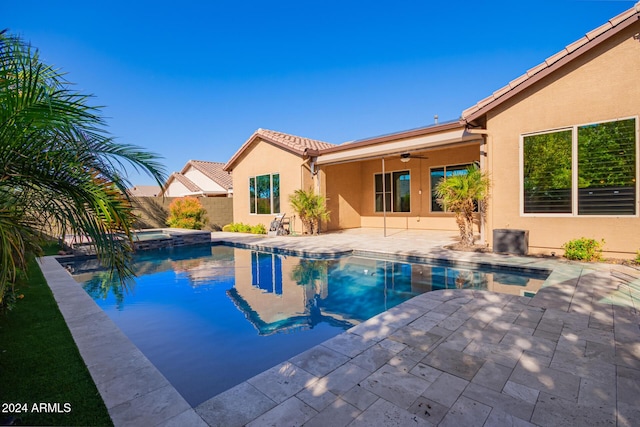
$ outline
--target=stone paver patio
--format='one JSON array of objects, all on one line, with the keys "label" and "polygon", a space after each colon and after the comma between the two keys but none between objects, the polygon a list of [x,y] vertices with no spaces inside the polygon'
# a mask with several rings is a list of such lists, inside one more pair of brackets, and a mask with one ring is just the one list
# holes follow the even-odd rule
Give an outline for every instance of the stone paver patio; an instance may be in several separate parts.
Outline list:
[{"label": "stone paver patio", "polygon": [[555,259],[446,251],[442,246],[455,240],[455,233],[390,231],[386,239],[380,230],[361,229],[312,237],[263,237],[214,232],[212,239],[257,248],[273,248],[294,253],[357,254],[416,260],[443,258],[459,264],[499,265],[552,271],[544,286],[533,298],[470,290],[445,290],[422,294],[256,376],[193,409],[51,256],[43,259],[42,268],[115,425],[310,426],[408,426],[412,425],[469,426],[634,426],[640,419],[640,317],[637,310],[640,299],[640,271],[619,265],[570,263]]}]

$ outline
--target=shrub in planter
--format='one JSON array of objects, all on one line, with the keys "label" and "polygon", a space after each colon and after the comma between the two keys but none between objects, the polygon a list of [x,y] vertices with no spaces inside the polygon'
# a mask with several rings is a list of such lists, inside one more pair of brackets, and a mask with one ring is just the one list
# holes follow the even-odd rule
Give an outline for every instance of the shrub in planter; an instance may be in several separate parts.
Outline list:
[{"label": "shrub in planter", "polygon": [[233,223],[225,225],[222,229],[222,231],[229,232],[236,232],[258,234],[266,234],[266,229],[264,225],[260,224],[253,226],[247,224],[241,223]]},{"label": "shrub in planter", "polygon": [[605,243],[603,239],[599,241],[591,238],[586,238],[582,237],[582,238],[572,240],[563,244],[562,248],[563,248],[565,252],[564,256],[568,259],[572,260],[587,261],[599,261],[601,258],[602,248]]},{"label": "shrub in planter", "polygon": [[258,224],[256,225],[251,227],[251,233],[256,234],[267,234],[267,232],[266,228],[264,224]]}]

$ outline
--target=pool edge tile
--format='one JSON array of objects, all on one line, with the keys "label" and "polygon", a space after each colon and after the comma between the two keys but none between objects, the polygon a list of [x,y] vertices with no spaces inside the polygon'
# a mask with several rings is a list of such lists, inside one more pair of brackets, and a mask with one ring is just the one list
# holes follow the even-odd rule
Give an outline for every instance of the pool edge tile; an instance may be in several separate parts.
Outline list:
[{"label": "pool edge tile", "polygon": [[[144,387],[144,382],[126,384],[121,382],[120,387],[126,387],[133,398],[106,407],[115,426],[134,425],[156,425],[170,420],[183,412],[193,409],[180,394],[135,345],[120,330],[115,324],[60,264],[54,256],[39,258],[39,266],[51,290],[84,362],[105,404],[112,400],[109,393],[109,386],[114,386],[117,381],[125,381],[134,372],[144,370],[155,382],[153,387]],[[115,356],[101,358],[95,344],[87,339],[87,330],[81,327],[90,318],[98,319],[104,330],[117,331],[111,335],[111,340],[107,344]],[[135,369],[126,369],[118,376],[123,360],[135,360]],[[162,410],[158,411],[156,405],[166,403]]]}]

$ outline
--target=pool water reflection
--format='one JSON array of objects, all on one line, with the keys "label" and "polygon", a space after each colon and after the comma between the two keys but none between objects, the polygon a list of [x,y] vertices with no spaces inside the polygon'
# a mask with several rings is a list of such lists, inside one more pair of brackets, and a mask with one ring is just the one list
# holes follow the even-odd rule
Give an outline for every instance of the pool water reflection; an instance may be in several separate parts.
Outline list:
[{"label": "pool water reflection", "polygon": [[223,391],[345,330],[421,293],[444,288],[474,288],[522,295],[526,292],[536,293],[546,276],[460,269],[437,265],[415,264],[357,257],[346,257],[330,260],[307,259],[225,246],[200,246],[188,248],[138,253],[135,260],[136,281],[130,290],[124,290],[97,267],[95,261],[75,262],[71,267],[75,277],[110,317],[179,391],[191,405],[195,406]]}]

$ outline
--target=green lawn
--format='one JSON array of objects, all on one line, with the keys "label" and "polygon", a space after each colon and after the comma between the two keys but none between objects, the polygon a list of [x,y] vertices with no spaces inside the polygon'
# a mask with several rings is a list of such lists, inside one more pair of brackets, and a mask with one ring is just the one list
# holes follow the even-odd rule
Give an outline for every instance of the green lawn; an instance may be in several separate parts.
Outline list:
[{"label": "green lawn", "polygon": [[[29,265],[29,277],[16,286],[17,294],[24,294],[11,311],[0,315],[0,406],[0,425],[11,416],[18,418],[21,425],[107,426],[112,424],[105,406],[90,376],[50,290],[34,260]],[[27,413],[8,413],[11,404],[19,404]]]}]

